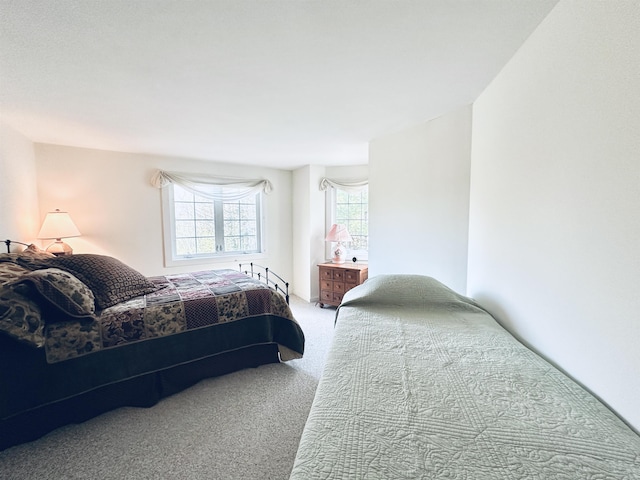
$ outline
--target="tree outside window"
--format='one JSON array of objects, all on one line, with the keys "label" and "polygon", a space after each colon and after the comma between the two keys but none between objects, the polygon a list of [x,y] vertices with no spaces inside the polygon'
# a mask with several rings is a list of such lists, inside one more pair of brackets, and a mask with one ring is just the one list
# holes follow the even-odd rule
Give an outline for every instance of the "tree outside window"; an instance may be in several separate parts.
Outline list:
[{"label": "tree outside window", "polygon": [[[222,201],[214,200],[190,192],[178,185],[171,184],[173,200],[169,205],[173,210],[173,238],[175,239],[173,253],[175,258],[188,258],[229,254],[247,254],[261,252],[261,223],[260,218],[261,194],[250,195],[237,201]],[[211,185],[211,189],[222,189]]]},{"label": "tree outside window", "polygon": [[352,192],[334,188],[333,219],[331,223],[344,224],[351,235],[353,239],[348,248],[352,254],[357,254],[361,257],[365,256],[368,249],[368,188],[366,187],[357,192]]}]

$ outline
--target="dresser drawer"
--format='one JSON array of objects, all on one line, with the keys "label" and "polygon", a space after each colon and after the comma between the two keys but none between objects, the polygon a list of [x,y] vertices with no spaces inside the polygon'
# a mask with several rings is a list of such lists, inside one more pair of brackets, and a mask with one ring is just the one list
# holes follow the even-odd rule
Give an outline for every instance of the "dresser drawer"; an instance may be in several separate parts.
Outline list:
[{"label": "dresser drawer", "polygon": [[333,278],[333,270],[329,269],[321,269],[320,274],[321,279],[324,280],[332,280]]},{"label": "dresser drawer", "polygon": [[333,301],[334,296],[334,292],[325,290],[322,290],[320,296],[321,301],[325,303],[332,303]]},{"label": "dresser drawer", "polygon": [[342,293],[346,292],[345,291],[345,286],[344,282],[334,281],[333,284],[333,292]]},{"label": "dresser drawer", "polygon": [[322,279],[320,283],[320,289],[323,290],[332,291],[333,289],[333,283],[334,282],[323,279]]},{"label": "dresser drawer", "polygon": [[344,276],[345,278],[345,282],[350,283],[358,283],[359,277],[359,271],[350,270],[346,270]]}]

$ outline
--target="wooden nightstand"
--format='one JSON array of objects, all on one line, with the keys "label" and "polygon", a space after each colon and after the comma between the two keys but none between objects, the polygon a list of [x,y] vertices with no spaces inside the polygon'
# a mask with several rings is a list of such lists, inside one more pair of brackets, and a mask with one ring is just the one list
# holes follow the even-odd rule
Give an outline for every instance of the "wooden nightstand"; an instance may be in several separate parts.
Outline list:
[{"label": "wooden nightstand", "polygon": [[319,270],[319,285],[320,295],[319,304],[321,308],[325,305],[337,306],[341,303],[344,293],[353,288],[363,283],[368,277],[368,268],[367,264],[349,263],[340,264],[330,263],[318,264]]}]

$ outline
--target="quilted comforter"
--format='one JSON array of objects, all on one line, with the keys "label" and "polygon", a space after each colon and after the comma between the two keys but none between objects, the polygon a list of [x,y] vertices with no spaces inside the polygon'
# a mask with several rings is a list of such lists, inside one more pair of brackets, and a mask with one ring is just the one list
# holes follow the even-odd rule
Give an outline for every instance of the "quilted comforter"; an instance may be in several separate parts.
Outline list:
[{"label": "quilted comforter", "polygon": [[[228,269],[169,275],[148,278],[157,287],[156,291],[114,305],[98,312],[97,318],[50,323],[45,329],[45,349],[48,363],[52,363],[122,345],[179,333],[189,330],[230,322],[262,314],[270,314],[289,319],[293,326],[297,324],[284,298],[262,282],[237,271]],[[302,349],[298,344],[280,345],[280,357],[284,361],[302,357]]]},{"label": "quilted comforter", "polygon": [[[0,436],[0,448],[37,437],[65,423],[82,421],[109,409],[124,405],[153,405],[158,399],[207,377],[275,361],[284,361],[303,357],[305,338],[284,297],[258,280],[234,270],[215,270],[147,278],[111,257],[73,255],[63,260],[74,264],[102,262],[103,269],[89,269],[96,274],[86,280],[104,279],[102,283],[94,282],[91,290],[83,280],[84,288],[62,288],[80,283],[78,277],[51,265],[41,265],[42,259],[28,260],[6,253],[4,259],[0,256]],[[101,294],[101,304],[111,297],[105,308],[92,308],[97,295]],[[144,285],[145,293],[132,292],[132,285]],[[91,309],[76,299],[91,298]],[[126,273],[113,276],[113,266]],[[74,316],[66,311],[77,313],[80,306],[86,310]],[[57,419],[61,412],[66,420],[61,424]]]},{"label": "quilted comforter", "polygon": [[338,312],[334,340],[301,441],[291,476],[295,480],[330,479],[568,479],[640,479],[640,437],[591,394],[516,340],[474,301],[457,294],[428,276],[378,276],[346,294]]}]

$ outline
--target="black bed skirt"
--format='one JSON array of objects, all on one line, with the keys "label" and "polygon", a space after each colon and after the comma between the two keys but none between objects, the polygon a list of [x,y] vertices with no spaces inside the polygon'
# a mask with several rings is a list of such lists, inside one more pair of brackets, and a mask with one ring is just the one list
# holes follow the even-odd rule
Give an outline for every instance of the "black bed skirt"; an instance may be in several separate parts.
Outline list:
[{"label": "black bed skirt", "polygon": [[73,423],[80,423],[106,412],[123,406],[144,407],[151,407],[163,398],[183,390],[206,378],[218,376],[246,368],[251,368],[266,364],[279,362],[278,348],[276,343],[268,343],[241,348],[218,354],[111,384],[59,401],[15,415],[0,422],[0,451],[21,443],[35,440],[59,427]]}]

